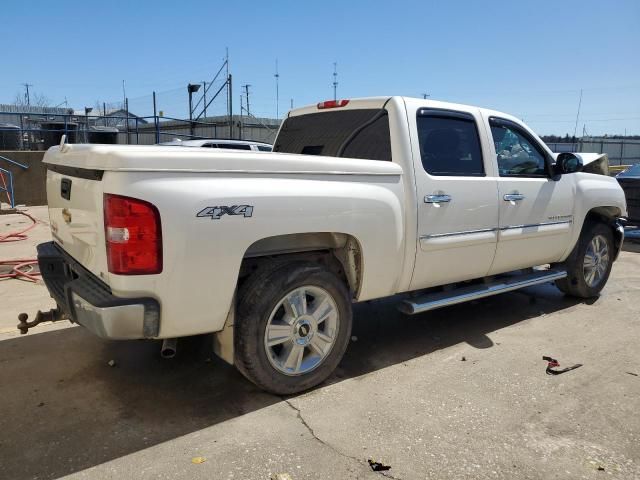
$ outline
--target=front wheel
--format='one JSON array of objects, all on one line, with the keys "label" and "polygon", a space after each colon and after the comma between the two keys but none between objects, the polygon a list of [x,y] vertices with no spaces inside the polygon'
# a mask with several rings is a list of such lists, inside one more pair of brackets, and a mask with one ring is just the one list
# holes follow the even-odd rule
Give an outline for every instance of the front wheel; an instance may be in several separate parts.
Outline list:
[{"label": "front wheel", "polygon": [[582,298],[596,297],[604,287],[610,275],[614,256],[614,246],[612,229],[603,223],[592,223],[585,226],[578,243],[566,262],[568,276],[556,282],[559,289],[567,294]]},{"label": "front wheel", "polygon": [[341,279],[321,265],[308,262],[295,262],[265,266],[253,275],[241,289],[234,328],[235,362],[239,371],[259,387],[276,394],[293,394],[310,388],[324,381],[338,365],[347,347],[351,332],[352,314],[348,290]]}]

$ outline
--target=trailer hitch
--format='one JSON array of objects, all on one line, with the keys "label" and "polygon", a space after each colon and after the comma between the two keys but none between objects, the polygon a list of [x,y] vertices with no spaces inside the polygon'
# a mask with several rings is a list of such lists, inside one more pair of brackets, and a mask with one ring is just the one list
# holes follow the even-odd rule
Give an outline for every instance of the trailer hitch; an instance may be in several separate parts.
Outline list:
[{"label": "trailer hitch", "polygon": [[17,327],[22,335],[28,333],[29,328],[32,328],[41,323],[46,322],[54,322],[66,319],[68,319],[67,315],[58,308],[54,308],[46,312],[38,311],[34,320],[28,322],[28,314],[24,313],[20,313],[18,316],[19,323]]}]

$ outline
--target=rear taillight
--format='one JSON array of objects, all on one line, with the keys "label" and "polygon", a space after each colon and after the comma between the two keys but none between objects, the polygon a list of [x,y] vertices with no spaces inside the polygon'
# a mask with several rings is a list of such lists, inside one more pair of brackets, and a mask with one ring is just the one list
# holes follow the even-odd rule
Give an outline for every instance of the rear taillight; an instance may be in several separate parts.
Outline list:
[{"label": "rear taillight", "polygon": [[162,241],[160,216],[157,208],[149,202],[119,195],[104,194],[104,221],[108,266],[109,272],[116,274],[129,275],[156,274],[162,272]]},{"label": "rear taillight", "polygon": [[317,104],[317,108],[320,109],[326,109],[342,107],[346,106],[349,102],[349,100],[345,99],[341,100],[333,100],[321,102]]}]

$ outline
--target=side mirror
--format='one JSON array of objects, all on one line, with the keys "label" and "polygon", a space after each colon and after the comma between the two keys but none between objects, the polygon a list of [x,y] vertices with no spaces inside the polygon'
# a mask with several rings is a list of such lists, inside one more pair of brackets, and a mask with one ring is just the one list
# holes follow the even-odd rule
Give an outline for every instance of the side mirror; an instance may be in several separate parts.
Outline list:
[{"label": "side mirror", "polygon": [[566,174],[573,173],[581,171],[583,167],[583,163],[582,159],[579,154],[567,152],[562,153],[558,154],[555,164],[555,173],[560,174]]}]

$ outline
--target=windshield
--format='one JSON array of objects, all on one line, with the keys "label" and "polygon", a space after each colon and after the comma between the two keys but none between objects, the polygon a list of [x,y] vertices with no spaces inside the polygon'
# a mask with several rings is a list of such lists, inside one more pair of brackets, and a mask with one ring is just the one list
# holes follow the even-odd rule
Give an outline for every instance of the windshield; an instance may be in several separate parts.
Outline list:
[{"label": "windshield", "polygon": [[640,177],[640,163],[638,164],[633,165],[618,175],[618,177]]}]

